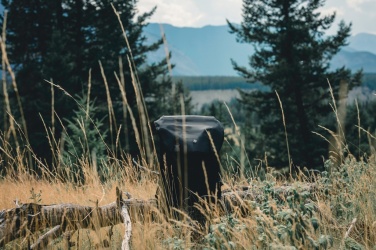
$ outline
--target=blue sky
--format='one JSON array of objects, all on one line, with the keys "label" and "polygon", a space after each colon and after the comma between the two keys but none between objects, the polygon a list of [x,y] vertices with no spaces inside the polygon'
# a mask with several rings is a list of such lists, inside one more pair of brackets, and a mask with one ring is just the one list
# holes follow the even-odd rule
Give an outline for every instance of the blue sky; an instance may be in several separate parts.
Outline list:
[{"label": "blue sky", "polygon": [[[229,19],[231,22],[240,23],[241,19],[241,12],[242,0],[139,0],[138,5],[140,12],[144,12],[148,11],[154,6],[158,7],[156,12],[151,19],[150,22],[168,23],[176,26],[195,27],[201,27],[207,25],[222,25],[226,23],[226,19]],[[327,0],[325,5],[321,11],[327,13],[337,12],[337,22],[342,19],[347,23],[352,22],[353,26],[352,31],[353,35],[364,32],[369,33],[376,34],[376,0]],[[334,26],[332,32],[336,30]]]}]

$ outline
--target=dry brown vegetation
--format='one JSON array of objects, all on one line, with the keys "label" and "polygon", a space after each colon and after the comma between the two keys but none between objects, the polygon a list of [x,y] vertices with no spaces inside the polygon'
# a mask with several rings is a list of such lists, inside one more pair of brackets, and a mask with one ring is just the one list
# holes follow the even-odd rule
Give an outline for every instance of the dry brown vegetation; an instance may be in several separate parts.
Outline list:
[{"label": "dry brown vegetation", "polygon": [[[190,220],[188,215],[181,210],[181,216],[177,218],[165,213],[165,207],[155,208],[148,212],[132,209],[132,231],[131,246],[135,249],[206,249],[372,249],[376,243],[376,219],[375,208],[376,166],[374,157],[359,162],[350,155],[340,165],[334,164],[334,160],[326,162],[327,172],[309,178],[301,173],[296,179],[282,178],[272,169],[266,173],[264,181],[258,178],[245,178],[241,179],[225,174],[223,189],[227,191],[226,199],[232,199],[232,205],[227,205],[226,210],[222,205],[205,204],[200,208],[206,219],[206,223],[202,225]],[[19,203],[57,204],[66,203],[95,206],[96,202],[100,205],[111,203],[116,199],[115,186],[130,193],[136,198],[146,200],[154,197],[158,183],[155,177],[144,173],[140,175],[133,166],[123,163],[123,169],[116,174],[122,177],[113,179],[109,176],[105,182],[99,180],[94,173],[87,172],[87,183],[78,186],[71,182],[63,182],[56,178],[38,177],[27,172],[14,173],[1,179],[0,184],[1,194],[0,207],[4,209],[16,207],[15,200]],[[71,249],[120,249],[125,227],[121,224],[96,230],[83,229],[73,232],[70,237]],[[4,246],[4,249],[21,249],[26,247],[40,236],[41,232],[30,232],[27,236],[28,241],[22,239],[11,242]],[[49,247],[55,250],[64,246],[64,235],[53,241]]]}]

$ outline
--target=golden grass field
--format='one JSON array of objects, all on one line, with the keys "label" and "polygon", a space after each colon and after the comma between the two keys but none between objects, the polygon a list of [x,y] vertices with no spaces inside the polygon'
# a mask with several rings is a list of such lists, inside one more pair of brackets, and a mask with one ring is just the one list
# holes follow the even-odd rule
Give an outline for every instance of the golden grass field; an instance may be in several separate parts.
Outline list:
[{"label": "golden grass field", "polygon": [[[375,249],[376,241],[376,198],[376,166],[374,157],[360,162],[348,156],[338,168],[333,163],[331,175],[317,176],[314,182],[303,174],[294,179],[277,177],[275,170],[268,172],[265,179],[241,179],[230,176],[224,176],[225,185],[223,189],[238,191],[245,187],[259,196],[235,197],[238,202],[225,210],[220,206],[203,206],[202,212],[208,218],[205,224],[200,226],[192,222],[185,217],[178,219],[167,214],[163,215],[164,208],[155,208],[153,215],[135,211],[132,216],[132,232],[131,245],[132,249],[298,249]],[[131,193],[133,197],[145,200],[154,198],[157,185],[156,179],[146,175],[137,180],[131,176],[132,167],[124,165],[124,172],[119,173],[123,177],[103,182],[96,178],[94,173],[87,172],[87,183],[78,186],[73,183],[37,177],[24,172],[5,177],[0,180],[0,209],[10,209],[16,207],[15,200],[21,203],[57,204],[66,203],[94,206],[97,201],[99,206],[108,204],[116,200],[115,187]],[[120,249],[125,225],[119,224],[112,227],[113,236],[109,238],[110,227],[94,230],[82,229],[73,233],[70,239],[71,245],[70,249]],[[25,247],[26,241],[16,240],[5,245],[3,249],[21,249]],[[49,245],[50,249],[63,249],[63,238],[59,237]],[[31,242],[41,235],[36,231],[29,234]],[[316,185],[308,194],[306,186]],[[282,188],[283,192],[276,192]]]}]

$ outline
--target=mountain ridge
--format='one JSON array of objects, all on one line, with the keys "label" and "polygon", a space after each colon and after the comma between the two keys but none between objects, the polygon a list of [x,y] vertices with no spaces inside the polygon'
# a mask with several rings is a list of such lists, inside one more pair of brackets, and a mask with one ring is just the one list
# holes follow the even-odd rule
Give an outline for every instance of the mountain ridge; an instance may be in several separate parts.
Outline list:
[{"label": "mountain ridge", "polygon": [[[162,37],[161,32],[161,24],[167,41],[167,46],[172,55],[171,61],[175,66],[173,70],[173,75],[182,76],[235,76],[239,74],[232,68],[231,58],[239,65],[248,67],[248,58],[254,50],[251,44],[239,43],[236,40],[236,35],[229,33],[229,27],[226,25],[208,25],[201,27],[177,27],[170,24],[165,24],[151,23],[144,28],[144,33],[147,39],[147,43],[151,43],[156,41]],[[349,37],[348,42],[349,45],[343,48],[338,54],[334,56],[331,62],[331,69],[335,69],[344,66],[355,72],[360,69],[367,73],[376,73],[376,35],[365,33],[360,33],[356,35]],[[149,63],[155,62],[166,57],[164,45],[156,52],[148,54]]]}]

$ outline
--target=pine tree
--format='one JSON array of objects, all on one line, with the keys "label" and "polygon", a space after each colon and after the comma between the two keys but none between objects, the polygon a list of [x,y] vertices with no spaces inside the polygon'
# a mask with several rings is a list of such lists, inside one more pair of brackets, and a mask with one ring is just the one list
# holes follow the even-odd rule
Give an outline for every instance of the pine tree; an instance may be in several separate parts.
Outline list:
[{"label": "pine tree", "polygon": [[[280,167],[288,166],[291,160],[294,166],[316,168],[322,166],[322,157],[328,157],[328,146],[325,140],[311,132],[319,130],[318,125],[328,126],[331,130],[335,128],[334,124],[329,122],[331,114],[329,87],[327,79],[330,81],[336,98],[340,81],[347,81],[350,90],[354,85],[359,84],[360,72],[354,77],[349,70],[342,68],[332,72],[328,71],[331,58],[346,44],[346,39],[350,36],[351,25],[346,25],[342,20],[335,35],[325,35],[335,20],[335,13],[323,17],[318,10],[324,5],[325,0],[243,0],[243,20],[240,26],[228,22],[231,32],[235,33],[239,42],[250,43],[254,45],[255,53],[250,56],[249,68],[241,66],[233,61],[234,68],[251,83],[259,82],[269,87],[270,91],[241,92],[241,99],[249,113],[256,112],[260,120],[262,141],[248,142],[249,144],[258,145],[252,153],[254,157],[265,159],[264,151],[268,157],[268,162],[271,166]],[[277,94],[282,102],[291,159],[287,150],[284,126],[281,109]]]},{"label": "pine tree", "polygon": [[[124,105],[115,74],[120,78],[124,79],[128,104],[132,108],[138,122],[136,96],[132,81],[140,86],[151,120],[156,119],[159,115],[170,112],[165,109],[174,97],[171,92],[172,86],[172,81],[168,74],[168,69],[166,60],[151,65],[147,64],[146,57],[147,53],[157,50],[162,43],[162,39],[154,44],[147,45],[143,30],[155,9],[143,14],[138,13],[135,0],[58,0],[54,1],[38,0],[0,0],[8,12],[7,39],[10,61],[15,67],[16,75],[20,92],[25,109],[26,121],[30,136],[30,143],[37,156],[52,163],[52,156],[46,133],[50,133],[49,127],[54,126],[54,136],[57,141],[61,138],[63,129],[57,121],[53,124],[51,115],[52,107],[56,111],[64,126],[74,115],[75,101],[70,97],[87,89],[88,76],[91,69],[92,97],[96,98],[99,109],[98,116],[108,118],[102,122],[113,132],[108,137],[108,145],[114,145],[120,124],[127,138],[121,137],[119,141],[121,146],[128,145],[125,152],[137,154],[138,150],[129,117],[124,121]],[[115,119],[110,124],[107,109],[107,95],[102,72],[102,68],[106,78],[110,95],[113,105]],[[54,95],[55,106],[51,107],[52,99],[50,86],[45,80],[52,80],[66,91],[70,96],[55,88]],[[118,14],[125,31],[128,41],[126,42],[116,14],[114,8]],[[132,79],[132,70],[134,75]]]},{"label": "pine tree", "polygon": [[60,164],[59,164],[61,168],[69,168],[61,173],[70,174],[73,179],[78,182],[84,183],[84,171],[82,162],[88,163],[88,166],[92,167],[94,172],[99,174],[99,176],[106,176],[107,166],[108,168],[107,148],[105,142],[107,136],[108,130],[103,128],[103,118],[98,120],[97,116],[98,108],[95,103],[95,100],[88,103],[88,99],[86,95],[80,96],[76,95],[76,98],[78,105],[74,111],[74,116],[70,119],[66,119],[67,124],[67,128],[64,132],[64,145]]}]

